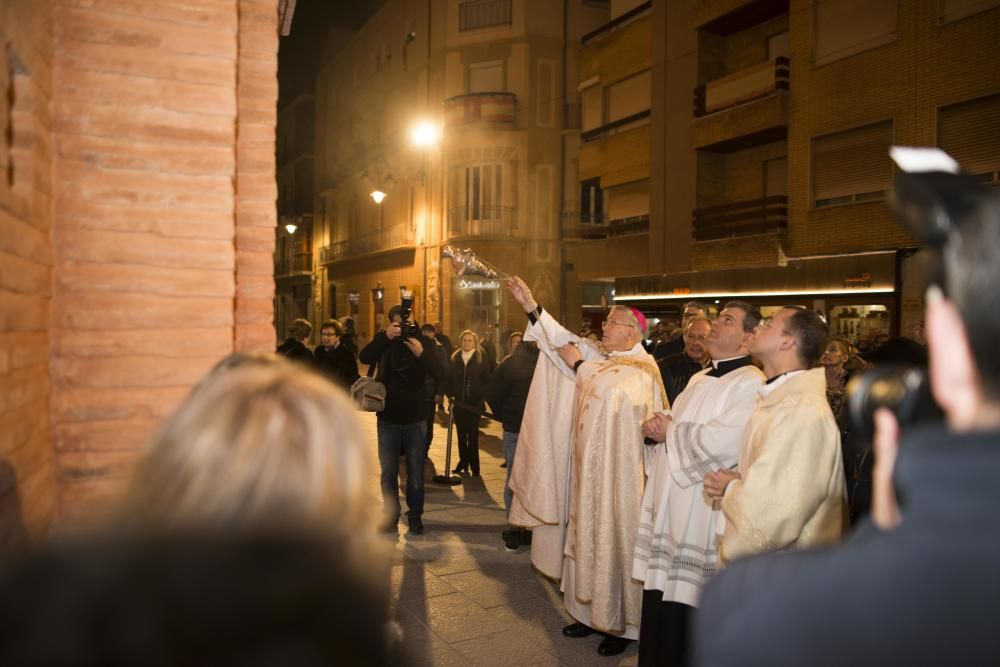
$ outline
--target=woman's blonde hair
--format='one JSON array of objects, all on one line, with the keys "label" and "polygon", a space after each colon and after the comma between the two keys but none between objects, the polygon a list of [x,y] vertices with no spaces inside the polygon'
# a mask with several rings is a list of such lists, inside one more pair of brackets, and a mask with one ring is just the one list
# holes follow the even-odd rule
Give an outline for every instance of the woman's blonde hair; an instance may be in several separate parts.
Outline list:
[{"label": "woman's blonde hair", "polygon": [[348,536],[371,525],[365,488],[371,481],[368,458],[353,405],[326,380],[277,357],[244,356],[226,359],[202,380],[161,429],[136,467],[126,499],[124,513],[149,527],[204,525],[237,528],[287,522],[301,523]]},{"label": "woman's blonde hair", "polygon": [[451,359],[457,359],[461,357],[462,350],[461,347],[461,341],[466,335],[470,335],[474,338],[475,345],[473,350],[475,358],[480,362],[484,358],[485,353],[480,346],[480,340],[478,334],[469,329],[467,329],[462,331],[457,340],[458,344],[455,350],[452,354]]}]

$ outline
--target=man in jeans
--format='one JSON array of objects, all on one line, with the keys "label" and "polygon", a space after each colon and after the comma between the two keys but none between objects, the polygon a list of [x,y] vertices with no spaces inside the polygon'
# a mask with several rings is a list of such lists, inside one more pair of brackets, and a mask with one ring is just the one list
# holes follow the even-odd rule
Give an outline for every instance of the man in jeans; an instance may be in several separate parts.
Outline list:
[{"label": "man in jeans", "polygon": [[[494,414],[502,419],[504,456],[507,467],[507,474],[504,496],[505,509],[509,516],[513,496],[509,483],[522,419],[539,352],[537,345],[532,342],[522,342],[513,347],[513,352],[502,361],[492,379],[489,402]],[[513,527],[502,532],[506,550],[514,552],[521,546],[530,544],[532,534],[527,529]],[[511,334],[511,340],[517,334]]]},{"label": "man in jeans", "polygon": [[406,454],[406,497],[409,533],[415,535],[423,534],[424,477],[423,472],[426,455],[426,382],[428,375],[437,380],[443,379],[444,371],[433,349],[434,343],[423,336],[412,322],[403,323],[402,307],[394,306],[389,312],[389,328],[378,333],[359,355],[360,362],[369,364],[378,363],[377,377],[386,387],[385,409],[377,413],[378,452],[381,471],[380,481],[383,497],[385,520],[381,530],[387,533],[397,533],[400,513],[399,492],[399,456]]}]

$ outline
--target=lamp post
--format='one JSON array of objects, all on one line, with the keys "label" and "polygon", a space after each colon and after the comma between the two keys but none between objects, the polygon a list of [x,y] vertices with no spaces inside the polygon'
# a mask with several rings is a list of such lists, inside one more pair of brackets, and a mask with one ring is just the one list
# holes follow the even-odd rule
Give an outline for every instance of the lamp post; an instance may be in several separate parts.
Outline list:
[{"label": "lamp post", "polygon": [[[423,272],[424,310],[425,315],[430,311],[428,283],[428,255],[431,238],[432,199],[430,195],[428,169],[429,156],[432,151],[439,147],[442,139],[442,131],[440,123],[424,119],[415,123],[410,129],[410,141],[413,146],[423,151],[423,159],[420,175],[424,190],[425,210],[423,242],[424,249]],[[436,290],[440,291],[440,274]],[[442,212],[440,218],[443,222],[443,198],[442,201]]]}]

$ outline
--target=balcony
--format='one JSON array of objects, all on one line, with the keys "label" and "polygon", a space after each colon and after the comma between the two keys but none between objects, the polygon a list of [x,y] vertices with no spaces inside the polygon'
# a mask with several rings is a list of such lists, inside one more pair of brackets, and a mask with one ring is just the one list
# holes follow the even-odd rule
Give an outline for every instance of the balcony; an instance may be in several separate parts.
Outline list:
[{"label": "balcony", "polygon": [[565,234],[567,238],[579,238],[588,240],[612,238],[648,233],[650,216],[646,214],[627,218],[611,220],[605,223],[601,213],[592,214],[587,212],[564,212],[563,217]]},{"label": "balcony", "polygon": [[312,270],[312,253],[299,253],[293,255],[275,258],[275,276],[289,276],[307,274],[311,274]]},{"label": "balcony", "polygon": [[481,124],[494,127],[501,126],[513,127],[515,122],[516,102],[516,97],[513,93],[495,92],[484,92],[456,96],[446,99],[443,104],[444,108],[444,124],[446,128],[459,128],[465,126]]},{"label": "balcony", "polygon": [[789,12],[789,0],[698,0],[695,6],[694,17],[694,28],[722,35],[730,35]]},{"label": "balcony", "polygon": [[511,7],[511,0],[467,0],[459,4],[459,28],[461,32],[486,28],[511,25],[512,20]]},{"label": "balcony", "polygon": [[787,137],[788,117],[789,60],[783,56],[740,71],[694,89],[694,148],[724,152],[730,152],[773,142]]},{"label": "balcony", "polygon": [[641,17],[647,14],[651,13],[652,1],[649,0],[618,16],[607,23],[588,33],[581,38],[582,45],[586,46],[604,37],[612,34]]},{"label": "balcony", "polygon": [[408,224],[401,224],[331,244],[320,249],[320,264],[328,265],[368,255],[415,247],[413,236]]},{"label": "balcony", "polygon": [[[599,177],[601,187],[606,188],[643,179],[649,178],[650,146],[650,126],[648,122],[648,112],[643,112],[643,118],[609,129],[608,125],[589,131],[590,138],[581,145],[579,153],[578,179],[582,181]],[[622,123],[630,119],[622,119]]]},{"label": "balcony", "polygon": [[787,195],[776,195],[768,197],[697,209],[693,211],[692,237],[694,241],[706,241],[780,233],[786,231],[788,226]]},{"label": "balcony", "polygon": [[479,207],[474,209],[465,207],[449,209],[448,220],[449,237],[454,238],[470,236],[483,237],[512,237],[516,228],[516,210],[512,207]]}]

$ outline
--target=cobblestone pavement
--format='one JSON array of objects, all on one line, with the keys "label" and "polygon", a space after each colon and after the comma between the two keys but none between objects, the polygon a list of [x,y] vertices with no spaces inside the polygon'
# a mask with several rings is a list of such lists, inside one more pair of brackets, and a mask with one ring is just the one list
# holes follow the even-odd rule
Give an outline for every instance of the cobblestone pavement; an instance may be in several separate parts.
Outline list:
[{"label": "cobblestone pavement", "polygon": [[[601,635],[574,640],[563,637],[560,629],[573,620],[565,613],[557,584],[535,573],[525,546],[517,554],[504,551],[501,532],[506,526],[502,495],[506,470],[499,467],[503,460],[500,424],[492,423],[480,429],[481,478],[462,476],[462,486],[441,486],[430,481],[434,474],[443,473],[448,429],[438,422],[426,470],[425,535],[408,537],[405,521],[400,524],[400,539],[384,538],[393,560],[392,589],[394,615],[404,631],[404,642],[420,665],[574,665],[636,665],[636,644],[619,657],[601,657],[596,651]],[[376,422],[373,414],[362,415],[371,443],[376,443]],[[373,485],[373,501],[380,502],[377,477]],[[378,469],[375,446],[371,447],[374,467]],[[453,467],[458,440],[453,443]]]}]

